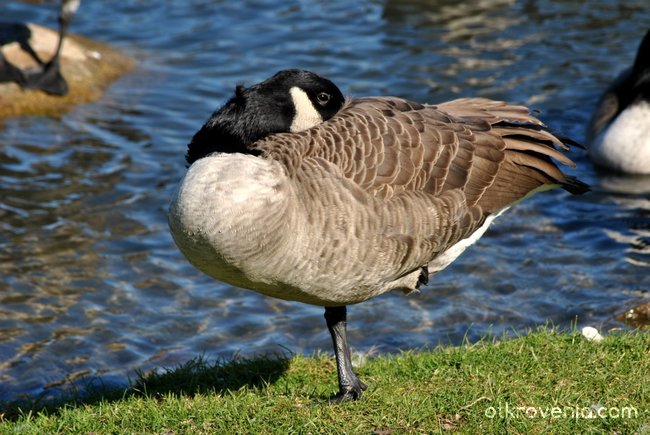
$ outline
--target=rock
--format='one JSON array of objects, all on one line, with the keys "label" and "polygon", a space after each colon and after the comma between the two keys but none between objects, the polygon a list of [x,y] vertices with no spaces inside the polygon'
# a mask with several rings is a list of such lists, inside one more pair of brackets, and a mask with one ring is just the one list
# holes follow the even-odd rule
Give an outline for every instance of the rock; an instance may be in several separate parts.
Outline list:
[{"label": "rock", "polygon": [[604,338],[595,327],[587,326],[582,328],[582,334],[588,341],[597,342],[601,342]]},{"label": "rock", "polygon": [[[52,115],[59,114],[74,105],[99,99],[108,85],[121,75],[133,68],[134,62],[117,50],[106,45],[75,34],[68,34],[64,40],[61,55],[61,73],[68,83],[69,91],[65,96],[51,96],[39,90],[23,90],[18,84],[8,82],[0,83],[0,118],[25,115]],[[58,41],[58,32],[35,24],[7,23],[0,23],[0,41],[2,53],[8,62],[21,69],[38,68],[39,64],[34,54],[44,63],[49,61],[56,49]]]},{"label": "rock", "polygon": [[615,317],[617,320],[633,326],[638,327],[650,326],[650,301],[637,306],[622,313]]}]

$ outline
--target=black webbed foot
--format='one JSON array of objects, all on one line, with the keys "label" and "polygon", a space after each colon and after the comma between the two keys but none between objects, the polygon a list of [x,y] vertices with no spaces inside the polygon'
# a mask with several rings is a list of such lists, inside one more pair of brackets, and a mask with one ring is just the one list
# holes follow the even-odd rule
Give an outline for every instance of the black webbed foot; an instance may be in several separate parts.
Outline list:
[{"label": "black webbed foot", "polygon": [[355,400],[361,399],[363,393],[368,387],[355,376],[354,379],[350,385],[340,387],[340,391],[336,394],[329,398],[329,402],[333,404]]}]

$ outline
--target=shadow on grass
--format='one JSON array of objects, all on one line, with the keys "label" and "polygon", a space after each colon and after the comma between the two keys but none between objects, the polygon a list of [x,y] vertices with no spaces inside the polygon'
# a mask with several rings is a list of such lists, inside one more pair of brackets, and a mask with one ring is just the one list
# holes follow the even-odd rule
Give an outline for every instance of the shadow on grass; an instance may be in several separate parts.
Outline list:
[{"label": "shadow on grass", "polygon": [[163,397],[170,394],[180,396],[184,395],[191,397],[197,394],[217,394],[229,391],[236,391],[243,387],[259,388],[275,382],[289,368],[290,356],[284,355],[273,355],[244,360],[240,359],[228,362],[209,363],[201,356],[178,367],[145,374],[137,373],[138,378],[127,387],[106,387],[96,380],[87,382],[85,388],[69,392],[63,397],[53,400],[26,399],[21,401],[0,403],[0,421],[14,421],[26,415],[39,413],[56,414],[63,408],[76,407],[104,402],[114,402],[132,396],[155,397]]}]

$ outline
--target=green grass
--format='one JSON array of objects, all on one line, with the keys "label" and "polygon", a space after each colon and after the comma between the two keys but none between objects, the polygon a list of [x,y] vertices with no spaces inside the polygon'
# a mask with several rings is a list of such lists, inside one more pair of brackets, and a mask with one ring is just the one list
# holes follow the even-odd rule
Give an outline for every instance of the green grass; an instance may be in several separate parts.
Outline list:
[{"label": "green grass", "polygon": [[16,404],[6,404],[0,422],[0,433],[149,433],[170,434],[229,433],[350,433],[383,434],[456,432],[468,433],[650,433],[650,333],[626,332],[609,336],[601,343],[591,343],[577,333],[542,328],[514,339],[486,339],[476,344],[370,358],[356,371],[369,386],[362,401],[330,405],[327,398],[336,390],[335,364],[331,356],[261,359],[210,365],[200,358],[165,373],[143,376],[127,391],[116,390],[94,391],[84,399],[71,398],[55,404],[23,404],[20,410]]}]

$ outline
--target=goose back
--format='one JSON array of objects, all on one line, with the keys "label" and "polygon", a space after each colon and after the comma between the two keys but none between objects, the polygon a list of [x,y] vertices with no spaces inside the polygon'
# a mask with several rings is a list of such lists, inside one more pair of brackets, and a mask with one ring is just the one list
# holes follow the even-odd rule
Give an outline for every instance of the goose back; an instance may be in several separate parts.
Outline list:
[{"label": "goose back", "polygon": [[[211,259],[208,265],[194,264],[204,272],[235,285],[253,289],[272,296],[328,306],[356,303],[393,289],[412,291],[419,287],[421,268],[429,266],[431,274],[445,267],[481,235],[499,213],[537,190],[560,186],[575,192],[586,189],[582,183],[563,174],[550,159],[573,165],[557,148],[566,149],[561,139],[551,133],[523,107],[482,99],[461,99],[438,105],[424,105],[389,96],[348,100],[337,115],[315,127],[299,133],[272,135],[250,146],[260,152],[247,156],[216,155],[206,158],[225,167],[236,157],[239,167],[250,162],[266,161],[271,175],[265,175],[264,190],[251,195],[250,201],[235,200],[231,193],[224,192],[217,208],[207,211],[211,218],[222,213],[224,231],[217,231],[224,240],[207,242],[213,251],[202,257]],[[245,248],[241,235],[250,234],[263,218],[263,235],[258,233]],[[260,183],[247,177],[240,177],[243,185]],[[240,250],[223,254],[226,247]],[[198,201],[204,208],[209,198]],[[201,168],[211,165],[199,162]]]}]

